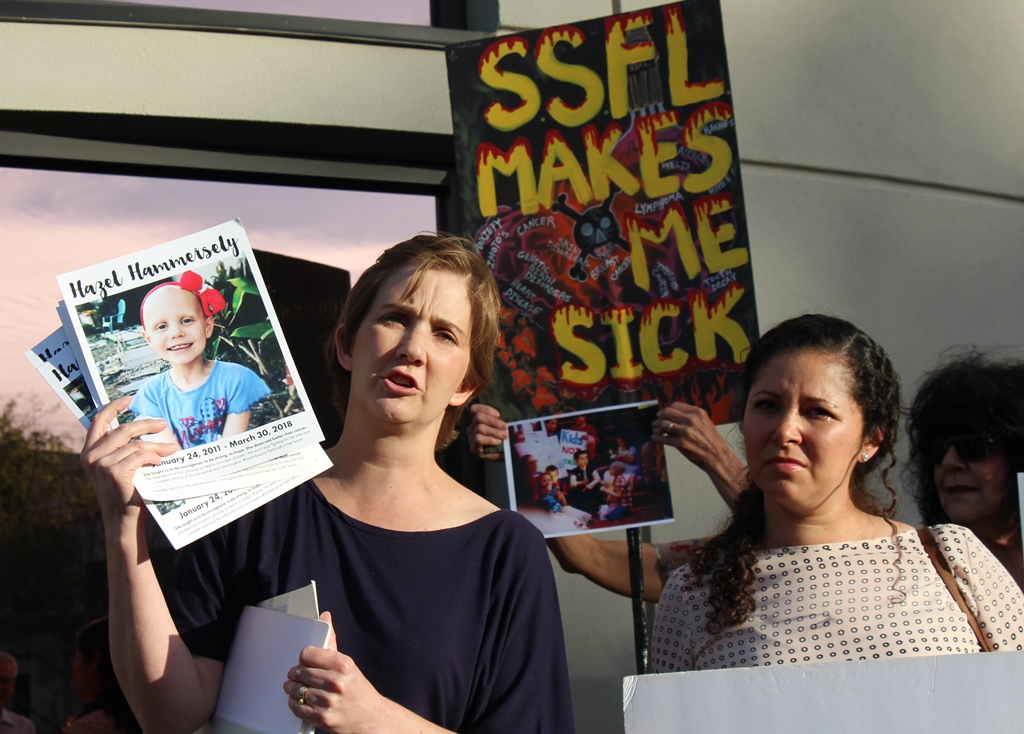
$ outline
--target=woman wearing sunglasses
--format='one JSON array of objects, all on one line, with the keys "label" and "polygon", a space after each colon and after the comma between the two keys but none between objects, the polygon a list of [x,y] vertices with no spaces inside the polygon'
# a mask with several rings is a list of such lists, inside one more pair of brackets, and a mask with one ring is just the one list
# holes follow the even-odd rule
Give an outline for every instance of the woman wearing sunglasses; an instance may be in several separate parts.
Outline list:
[{"label": "woman wearing sunglasses", "polygon": [[911,466],[915,481],[917,505],[924,521],[929,524],[952,522],[970,528],[1012,575],[1018,585],[1024,588],[1024,555],[1022,549],[1016,473],[1024,470],[1024,361],[994,361],[974,351],[951,359],[924,377],[909,414]]}]

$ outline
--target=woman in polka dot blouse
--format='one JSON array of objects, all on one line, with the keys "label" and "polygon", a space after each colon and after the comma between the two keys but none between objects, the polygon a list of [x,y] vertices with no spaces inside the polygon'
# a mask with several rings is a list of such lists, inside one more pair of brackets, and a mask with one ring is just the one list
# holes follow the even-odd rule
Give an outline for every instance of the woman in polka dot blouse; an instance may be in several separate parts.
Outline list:
[{"label": "woman in polka dot blouse", "polygon": [[[900,380],[885,351],[851,323],[830,316],[806,315],[783,322],[765,334],[750,351],[744,370],[743,426],[750,486],[741,493],[734,516],[725,530],[694,550],[691,563],[677,570],[664,586],[652,634],[652,669],[657,672],[976,652],[982,649],[972,628],[927,556],[913,527],[890,519],[896,497],[887,475],[895,463],[894,451],[900,408]],[[1005,570],[971,531],[953,524],[930,527],[983,634],[1000,650],[1019,650],[1024,642],[1024,597]],[[864,480],[878,466],[891,499],[883,505],[868,491]]]}]

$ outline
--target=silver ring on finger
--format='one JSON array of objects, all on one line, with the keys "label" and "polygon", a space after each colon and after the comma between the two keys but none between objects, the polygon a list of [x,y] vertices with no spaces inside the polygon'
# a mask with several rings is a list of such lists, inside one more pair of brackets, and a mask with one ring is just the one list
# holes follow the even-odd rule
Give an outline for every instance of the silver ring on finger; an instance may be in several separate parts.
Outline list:
[{"label": "silver ring on finger", "polygon": [[670,421],[669,421],[667,426],[664,432],[663,431],[663,436],[669,436],[671,433],[673,426],[674,428],[674,423]]},{"label": "silver ring on finger", "polygon": [[299,705],[304,705],[306,702],[305,698],[308,688],[307,684],[301,684],[296,692],[296,700]]}]

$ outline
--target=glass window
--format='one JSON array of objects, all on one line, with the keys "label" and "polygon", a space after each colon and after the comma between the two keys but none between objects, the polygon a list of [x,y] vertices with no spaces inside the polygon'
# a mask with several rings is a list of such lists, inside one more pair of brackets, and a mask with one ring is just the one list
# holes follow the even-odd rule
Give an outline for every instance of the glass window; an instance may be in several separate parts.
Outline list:
[{"label": "glass window", "polygon": [[7,285],[3,312],[5,326],[0,332],[0,374],[5,374],[4,397],[38,397],[41,406],[55,408],[40,415],[41,426],[81,439],[81,428],[23,356],[25,352],[60,326],[54,308],[60,297],[56,275],[181,237],[237,217],[242,221],[253,249],[269,251],[348,269],[353,282],[385,247],[437,226],[434,197],[324,189],[0,168],[0,232],[4,232],[3,262]]}]

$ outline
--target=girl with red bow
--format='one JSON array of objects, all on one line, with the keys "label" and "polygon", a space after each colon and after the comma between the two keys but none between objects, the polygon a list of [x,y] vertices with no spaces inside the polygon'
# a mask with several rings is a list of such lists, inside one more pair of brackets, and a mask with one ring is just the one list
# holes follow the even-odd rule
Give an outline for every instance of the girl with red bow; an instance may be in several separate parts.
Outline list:
[{"label": "girl with red bow", "polygon": [[176,441],[182,449],[213,442],[248,430],[251,407],[272,392],[254,371],[242,365],[208,359],[205,355],[206,342],[213,335],[214,315],[227,306],[221,293],[205,283],[200,275],[186,270],[179,281],[163,283],[150,290],[143,300],[140,311],[144,337],[158,356],[169,364],[169,369],[148,380],[134,396],[130,409],[140,418],[161,418],[169,425],[154,441]]}]

